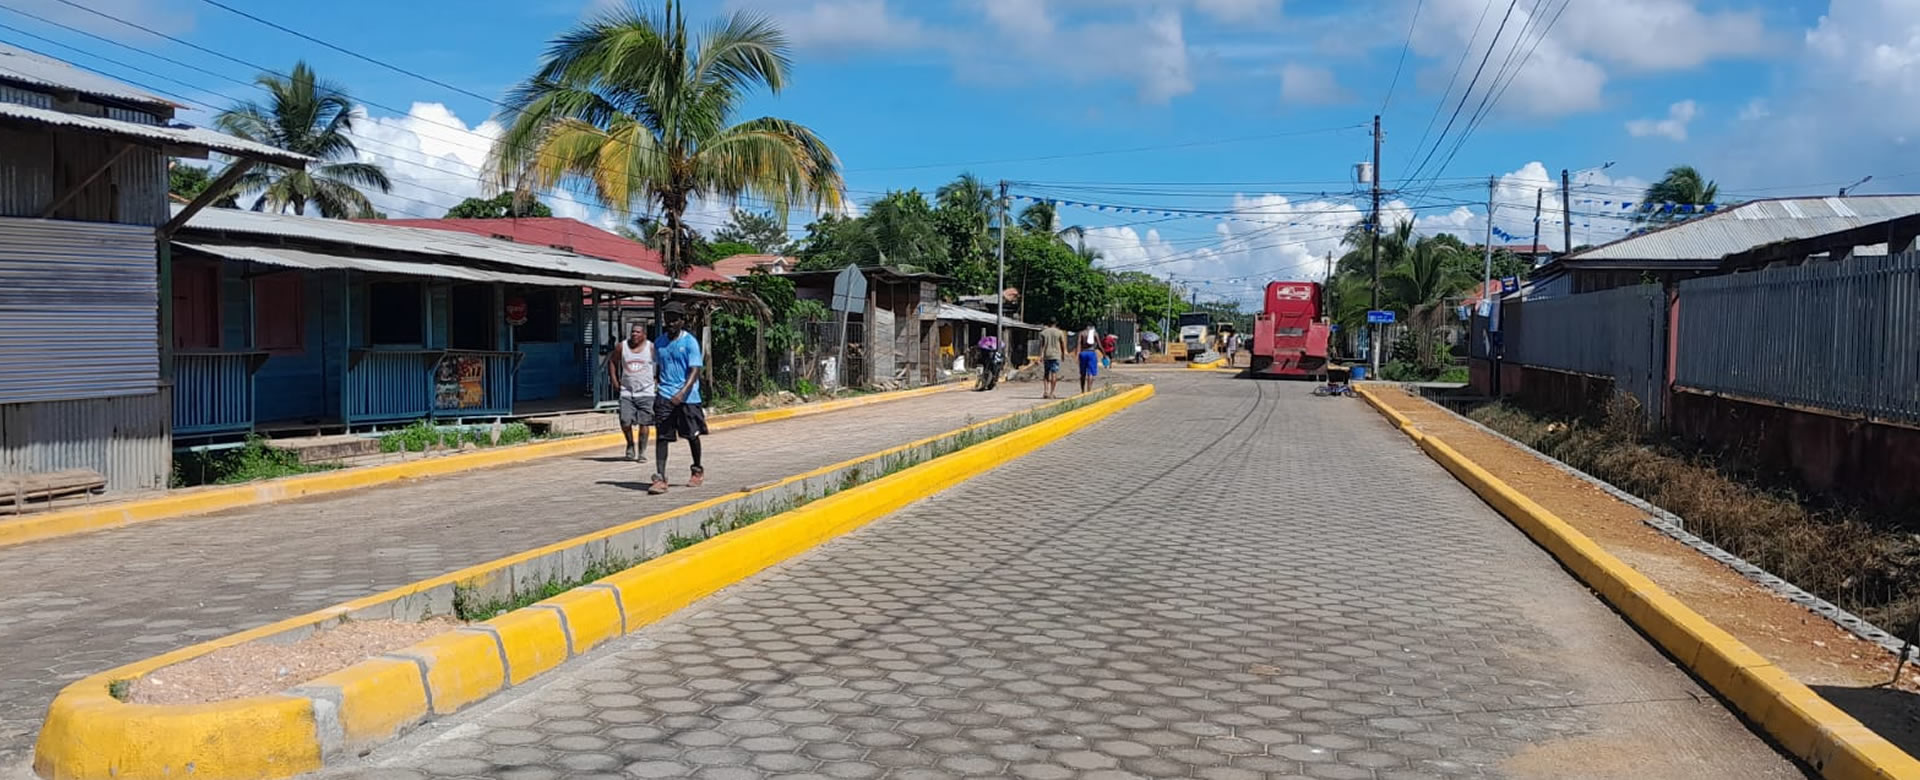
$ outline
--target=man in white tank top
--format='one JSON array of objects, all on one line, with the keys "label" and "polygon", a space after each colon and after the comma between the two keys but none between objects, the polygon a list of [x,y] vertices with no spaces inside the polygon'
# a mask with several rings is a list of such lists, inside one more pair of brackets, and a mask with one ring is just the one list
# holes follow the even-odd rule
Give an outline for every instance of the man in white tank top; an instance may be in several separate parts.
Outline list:
[{"label": "man in white tank top", "polygon": [[608,363],[615,386],[619,388],[619,422],[627,444],[627,459],[644,463],[649,426],[654,424],[656,373],[654,344],[646,337],[645,325],[637,323],[631,327],[628,340],[618,343]]}]

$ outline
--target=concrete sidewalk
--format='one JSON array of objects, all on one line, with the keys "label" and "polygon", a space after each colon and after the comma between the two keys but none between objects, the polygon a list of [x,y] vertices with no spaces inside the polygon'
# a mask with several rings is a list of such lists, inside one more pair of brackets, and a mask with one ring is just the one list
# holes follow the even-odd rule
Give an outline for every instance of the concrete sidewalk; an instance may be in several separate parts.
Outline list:
[{"label": "concrete sidewalk", "polygon": [[61,686],[88,673],[713,497],[1040,404],[1038,384],[1011,384],[989,394],[958,391],[716,432],[706,442],[707,483],[699,489],[682,488],[690,462],[685,444],[675,444],[668,464],[673,491],[657,498],[644,493],[652,466],[625,462],[617,450],[557,458],[202,516],[166,520],[0,549],[0,720],[0,775],[24,762],[48,701]]},{"label": "concrete sidewalk", "polygon": [[1520,534],[1356,399],[1309,397],[1306,383],[1244,381],[1206,371],[1156,377],[1157,397],[980,478],[925,500],[472,710],[427,726],[334,776],[425,777],[585,776],[670,777],[1309,777],[1382,779],[1443,777],[1782,778],[1802,775]]}]

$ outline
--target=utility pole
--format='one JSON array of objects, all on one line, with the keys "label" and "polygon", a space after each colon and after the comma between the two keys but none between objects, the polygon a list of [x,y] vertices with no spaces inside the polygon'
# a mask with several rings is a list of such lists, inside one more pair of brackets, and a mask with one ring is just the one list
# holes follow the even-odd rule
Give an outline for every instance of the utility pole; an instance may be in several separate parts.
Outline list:
[{"label": "utility pole", "polygon": [[[1381,178],[1380,167],[1381,123],[1379,115],[1374,115],[1372,127],[1372,164],[1370,172],[1371,206],[1370,226],[1372,234],[1371,243],[1372,282],[1371,287],[1371,310],[1379,310],[1380,286],[1379,245],[1380,239],[1380,207],[1381,193],[1379,183]],[[1373,323],[1369,345],[1373,360],[1373,377],[1377,379],[1379,375],[1382,351],[1380,341],[1381,325]]]},{"label": "utility pole", "polygon": [[1004,327],[1005,289],[1005,264],[1008,199],[1008,182],[1002,179],[999,183],[999,220],[1000,224],[998,252],[998,279],[996,291],[996,344],[1005,349]]},{"label": "utility pole", "polygon": [[1530,263],[1537,264],[1540,237],[1541,215],[1543,196],[1543,189],[1536,188],[1536,208],[1534,218],[1534,231],[1530,253],[1532,257]]},{"label": "utility pole", "polygon": [[1480,291],[1480,296],[1487,309],[1486,326],[1483,332],[1485,355],[1488,359],[1489,370],[1493,386],[1497,389],[1498,373],[1497,363],[1493,360],[1495,356],[1492,333],[1497,330],[1497,322],[1494,318],[1498,310],[1497,300],[1487,291],[1491,286],[1491,278],[1493,255],[1493,228],[1496,205],[1495,200],[1497,179],[1490,175],[1488,183],[1488,194],[1486,218],[1486,234],[1484,248],[1484,260],[1483,281]]},{"label": "utility pole", "polygon": [[1563,168],[1561,174],[1561,186],[1563,205],[1563,252],[1569,254],[1574,250],[1571,238],[1573,216],[1570,205],[1569,171]]},{"label": "utility pole", "polygon": [[1161,335],[1163,339],[1162,348],[1169,349],[1172,341],[1171,327],[1174,303],[1174,276],[1169,272],[1167,283],[1167,304],[1161,325]]}]

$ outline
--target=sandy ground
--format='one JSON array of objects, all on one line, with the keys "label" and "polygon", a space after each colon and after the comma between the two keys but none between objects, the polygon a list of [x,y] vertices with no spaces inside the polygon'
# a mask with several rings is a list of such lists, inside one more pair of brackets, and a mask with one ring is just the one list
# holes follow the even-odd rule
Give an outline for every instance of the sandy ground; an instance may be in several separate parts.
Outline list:
[{"label": "sandy ground", "polygon": [[131,683],[128,699],[131,703],[169,705],[204,703],[280,692],[383,653],[400,649],[461,625],[450,619],[434,619],[420,622],[374,621],[347,623],[294,643],[281,645],[257,642],[224,649],[180,664],[166,667]]},{"label": "sandy ground", "polygon": [[1889,686],[1896,661],[1891,654],[1643,523],[1644,512],[1554,467],[1531,452],[1492,437],[1435,403],[1392,389],[1379,397],[1407,417],[1424,432],[1436,435],[1581,531],[1685,603],[1908,752],[1920,753],[1920,674],[1913,664],[1908,664],[1897,689]]}]

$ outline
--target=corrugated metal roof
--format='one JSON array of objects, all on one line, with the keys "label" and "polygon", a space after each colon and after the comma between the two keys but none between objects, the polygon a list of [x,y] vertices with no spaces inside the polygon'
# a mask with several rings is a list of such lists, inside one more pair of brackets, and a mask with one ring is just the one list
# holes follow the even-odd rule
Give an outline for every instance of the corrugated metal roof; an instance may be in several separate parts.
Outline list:
[{"label": "corrugated metal roof", "polygon": [[162,109],[157,113],[168,114],[177,104],[164,98],[139,90],[132,86],[85,70],[64,62],[12,46],[0,42],[0,80],[9,80],[37,87],[56,90],[68,90],[88,95],[151,105]]},{"label": "corrugated metal roof", "polygon": [[1576,265],[1584,261],[1616,261],[1627,260],[1661,262],[1706,261],[1716,262],[1728,255],[1781,241],[1807,238],[1856,228],[1920,213],[1920,195],[1870,195],[1866,196],[1791,198],[1754,201],[1643,234],[1624,238],[1561,258],[1563,262]]},{"label": "corrugated metal roof", "polygon": [[312,158],[273,147],[196,127],[151,125],[106,118],[85,116],[13,103],[0,103],[0,118],[46,125],[55,125],[111,135],[122,138],[201,150],[209,150],[291,167],[304,167]]},{"label": "corrugated metal roof", "polygon": [[248,261],[283,267],[310,269],[350,269],[373,273],[383,273],[551,287],[591,287],[605,291],[639,294],[656,294],[669,292],[666,287],[493,271],[438,263],[421,263],[352,257],[276,247],[272,248],[176,242],[176,246],[231,260]]},{"label": "corrugated metal roof", "polygon": [[[996,317],[995,313],[976,310],[950,304],[941,303],[937,311],[937,319],[950,320],[959,320],[992,324],[996,322]],[[1039,330],[1038,327],[1007,316],[1004,321],[1005,327],[1029,330]]]},{"label": "corrugated metal roof", "polygon": [[620,263],[563,251],[461,233],[364,222],[262,213],[210,207],[199,212],[184,226],[181,237],[204,236],[210,232],[239,236],[271,236],[341,244],[373,249],[439,256],[528,268],[592,285],[594,279],[662,286],[668,285],[669,277]]}]

